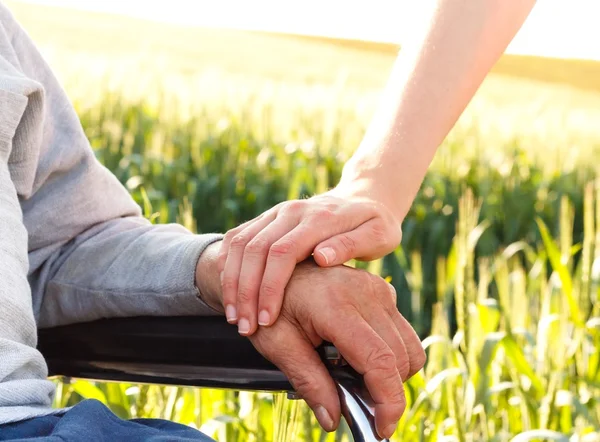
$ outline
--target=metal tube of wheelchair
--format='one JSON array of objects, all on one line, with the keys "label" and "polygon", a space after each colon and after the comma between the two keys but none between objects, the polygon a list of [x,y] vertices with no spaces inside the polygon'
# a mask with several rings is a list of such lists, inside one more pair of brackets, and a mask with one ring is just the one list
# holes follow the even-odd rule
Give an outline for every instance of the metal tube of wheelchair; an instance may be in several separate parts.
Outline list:
[{"label": "metal tube of wheelchair", "polygon": [[[374,412],[374,405],[369,393],[365,387],[361,377],[354,373],[347,363],[334,346],[326,345],[321,350],[322,357],[324,361],[329,368],[337,389],[341,407],[341,412],[349,427],[355,442],[378,442],[382,440],[377,433],[375,425]],[[384,442],[389,442],[389,439],[383,439]]]},{"label": "metal tube of wheelchair", "polygon": [[[371,405],[366,402],[360,393],[354,386],[349,383],[345,385],[345,381],[335,381],[337,386],[340,399],[342,413],[352,433],[355,442],[377,442],[381,441],[376,432],[374,420],[374,411]],[[388,439],[383,440],[388,442]]]}]

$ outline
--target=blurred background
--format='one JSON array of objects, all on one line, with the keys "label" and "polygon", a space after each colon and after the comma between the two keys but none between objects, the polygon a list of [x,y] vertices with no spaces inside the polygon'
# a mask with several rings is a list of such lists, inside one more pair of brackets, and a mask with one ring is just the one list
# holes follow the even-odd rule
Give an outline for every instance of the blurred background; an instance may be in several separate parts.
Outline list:
[{"label": "blurred background", "polygon": [[[408,407],[394,440],[453,441],[600,440],[600,180],[600,28],[596,26],[600,7],[595,0],[540,0],[523,28],[492,71],[440,149],[406,221],[402,246],[385,258],[371,263],[349,263],[388,278],[398,291],[398,306],[423,338],[429,356],[425,369],[406,384]],[[155,223],[179,222],[196,232],[225,231],[286,199],[310,196],[336,184],[343,164],[359,143],[420,2],[380,0],[358,3],[337,1],[157,1],[13,0],[5,2],[34,40],[69,94],[99,160],[117,175]],[[220,441],[336,441],[349,440],[346,426],[330,436],[321,431],[305,405],[268,394],[125,384],[106,384],[60,379],[56,405],[72,404],[86,397],[98,398],[123,417],[162,417],[195,426]]]}]

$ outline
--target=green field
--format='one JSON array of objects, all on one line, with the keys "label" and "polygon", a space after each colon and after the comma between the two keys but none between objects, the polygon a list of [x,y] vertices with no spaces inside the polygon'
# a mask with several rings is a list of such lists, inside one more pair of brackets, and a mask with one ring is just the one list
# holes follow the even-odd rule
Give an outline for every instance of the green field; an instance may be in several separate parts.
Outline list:
[{"label": "green field", "polygon": [[[273,120],[273,130],[285,137],[298,127],[291,128],[289,115],[308,112],[327,118],[322,112],[342,111],[354,121],[344,127],[348,151],[353,149],[376,104],[397,51],[393,45],[235,31],[180,27],[122,17],[23,4],[9,1],[8,5],[41,48],[76,103],[89,108],[105,96],[105,89],[118,90],[122,97],[153,100],[158,96],[211,110],[212,114],[246,107],[250,103],[260,107],[263,101],[281,118]],[[554,60],[530,57],[504,56],[484,83],[451,135],[462,139],[465,131],[472,131],[475,124],[490,143],[477,148],[481,151],[492,150],[515,137],[525,137],[533,142],[527,147],[528,155],[553,160],[552,168],[574,168],[578,161],[587,162],[600,143],[600,62]]]},{"label": "green field", "polygon": [[[507,441],[552,440],[595,441],[600,438],[600,184],[600,63],[506,56],[495,67],[439,151],[403,227],[403,243],[394,254],[373,263],[350,263],[391,279],[399,294],[398,307],[425,339],[429,359],[425,369],[406,384],[409,406],[394,440],[413,441]],[[98,158],[123,182],[155,222],[179,221],[198,232],[224,231],[286,199],[311,195],[336,184],[343,162],[361,140],[398,49],[389,45],[233,31],[186,28],[125,18],[7,2],[65,83]],[[256,440],[293,440],[274,416],[288,416],[299,440],[346,440],[344,428],[334,436],[321,433],[305,407],[263,394],[66,381],[60,383],[56,405],[72,404],[84,397],[95,397],[109,404],[119,415],[163,417],[199,427],[221,441]]]},{"label": "green field", "polygon": [[[342,73],[348,76],[349,85],[370,88],[381,88],[399,47],[391,44],[286,35],[277,35],[228,30],[218,30],[184,27],[103,14],[83,12],[44,6],[35,6],[7,0],[7,4],[37,43],[58,57],[80,55],[92,56],[96,59],[117,62],[132,57],[138,60],[151,55],[155,62],[168,61],[167,74],[194,75],[205,69],[217,69],[230,74],[239,74],[251,77],[256,76],[277,81],[331,83]],[[565,85],[596,92],[600,91],[600,63],[592,61],[560,60],[508,55],[503,57],[495,68],[490,79],[502,78],[504,88],[509,86],[514,77]],[[69,72],[70,67],[53,66],[60,71]]]}]

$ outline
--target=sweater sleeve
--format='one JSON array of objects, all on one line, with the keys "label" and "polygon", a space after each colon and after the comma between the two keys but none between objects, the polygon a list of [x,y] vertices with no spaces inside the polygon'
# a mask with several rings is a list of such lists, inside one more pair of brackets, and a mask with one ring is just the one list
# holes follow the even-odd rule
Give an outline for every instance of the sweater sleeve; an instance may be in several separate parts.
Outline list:
[{"label": "sweater sleeve", "polygon": [[27,234],[23,221],[16,190],[11,178],[8,166],[8,160],[13,148],[13,139],[29,100],[25,95],[11,91],[6,78],[8,63],[0,55],[0,307],[0,424],[25,418],[35,414],[45,414],[50,407],[54,392],[53,384],[46,380],[47,368],[41,354],[36,350],[37,340],[36,326],[33,313],[31,293],[27,278],[28,265],[27,256]]},{"label": "sweater sleeve", "polygon": [[97,161],[76,114],[65,93],[28,36],[6,9],[0,5],[0,18],[5,29],[6,39],[0,43],[0,50],[5,47],[12,64],[36,86],[30,91],[29,110],[24,116],[9,163],[12,178],[23,212],[23,221],[28,233],[29,281],[33,296],[33,309],[40,328],[109,317],[147,315],[206,315],[217,314],[201,299],[195,285],[195,270],[199,256],[207,246],[221,238],[219,234],[193,234],[178,224],[154,225],[142,217],[139,206],[113,175]]}]

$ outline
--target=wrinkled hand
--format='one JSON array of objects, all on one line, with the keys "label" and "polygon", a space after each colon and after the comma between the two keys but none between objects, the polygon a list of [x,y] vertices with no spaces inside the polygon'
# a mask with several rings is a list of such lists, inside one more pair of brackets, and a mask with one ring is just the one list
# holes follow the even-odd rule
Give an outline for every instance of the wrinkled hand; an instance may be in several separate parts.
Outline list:
[{"label": "wrinkled hand", "polygon": [[288,284],[279,320],[272,327],[261,327],[250,339],[256,349],[282,370],[298,393],[310,406],[322,427],[329,432],[337,428],[340,418],[340,404],[334,383],[315,349],[325,340],[334,344],[346,361],[359,373],[363,375],[366,386],[375,403],[375,421],[377,431],[381,437],[391,437],[406,406],[403,382],[422,368],[425,362],[425,354],[420,341],[413,329],[396,309],[396,295],[393,287],[380,278],[364,271],[342,266],[330,268],[319,268],[311,261],[298,265]]},{"label": "wrinkled hand", "polygon": [[401,224],[386,206],[377,200],[354,191],[339,187],[327,193],[305,200],[295,200],[281,203],[258,217],[227,232],[221,246],[219,265],[226,315],[229,322],[238,324],[239,333],[249,336],[256,331],[258,325],[268,326],[274,323],[279,314],[283,299],[284,290],[296,265],[314,253],[314,259],[322,268],[339,265],[351,259],[370,260],[382,257],[394,250],[401,242]]}]

